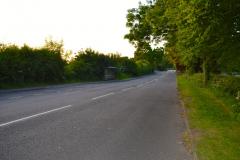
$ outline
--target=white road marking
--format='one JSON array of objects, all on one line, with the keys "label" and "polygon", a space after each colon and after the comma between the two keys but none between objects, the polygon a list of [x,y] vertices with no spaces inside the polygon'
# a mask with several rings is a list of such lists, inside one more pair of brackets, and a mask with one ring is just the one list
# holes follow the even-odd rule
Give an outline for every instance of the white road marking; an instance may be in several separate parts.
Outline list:
[{"label": "white road marking", "polygon": [[138,87],[137,88],[143,87],[145,85],[141,84],[136,86]]},{"label": "white road marking", "polygon": [[[83,92],[83,90],[70,90],[72,91],[68,90],[70,91],[65,91],[64,95],[67,95],[76,94],[80,92]],[[63,93],[62,91],[61,93]]]},{"label": "white road marking", "polygon": [[96,97],[92,98],[92,100],[95,100],[105,97],[116,94],[113,92],[112,92],[110,93]]},{"label": "white road marking", "polygon": [[22,96],[17,96],[13,97],[8,98],[10,99],[18,99],[24,97]]},{"label": "white road marking", "polygon": [[50,91],[50,93],[54,92],[58,92],[56,91],[58,90],[48,89],[44,92],[49,93]]},{"label": "white road marking", "polygon": [[51,110],[44,112],[43,112],[29,116],[15,120],[8,122],[0,124],[0,127],[8,126],[9,125],[19,122],[34,118],[47,114],[52,113],[50,112],[55,112],[61,110],[72,107],[72,105],[68,105],[66,106],[65,106]]},{"label": "white road marking", "polygon": [[78,93],[75,91],[71,91],[73,92],[67,92],[63,94],[65,95],[69,95]]},{"label": "white road marking", "polygon": [[152,83],[154,81],[149,81],[144,84],[147,84]]},{"label": "white road marking", "polygon": [[43,95],[41,93],[37,93],[35,94],[31,94],[34,96],[38,96]]},{"label": "white road marking", "polygon": [[154,79],[145,83],[149,84],[147,83],[152,83],[158,81],[158,79]]},{"label": "white road marking", "polygon": [[154,79],[152,80],[144,83],[136,86],[138,87],[136,88],[140,88],[146,86],[151,83],[158,81],[158,79]]},{"label": "white road marking", "polygon": [[123,92],[133,89],[135,87],[130,87],[128,88],[122,89]]}]

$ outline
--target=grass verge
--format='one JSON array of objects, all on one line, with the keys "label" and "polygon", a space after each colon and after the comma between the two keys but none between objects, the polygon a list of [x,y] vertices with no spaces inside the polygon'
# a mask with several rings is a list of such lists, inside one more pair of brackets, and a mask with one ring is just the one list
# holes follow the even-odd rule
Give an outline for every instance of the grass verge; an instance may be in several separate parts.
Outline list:
[{"label": "grass verge", "polygon": [[193,141],[195,145],[195,149],[199,160],[240,160],[240,124],[234,115],[233,111],[231,106],[236,103],[236,100],[231,96],[224,93],[220,90],[214,89],[210,87],[209,88],[201,86],[196,79],[185,75],[179,75],[178,78],[178,88],[180,92],[181,97],[184,102],[187,112],[190,128],[193,134]]}]

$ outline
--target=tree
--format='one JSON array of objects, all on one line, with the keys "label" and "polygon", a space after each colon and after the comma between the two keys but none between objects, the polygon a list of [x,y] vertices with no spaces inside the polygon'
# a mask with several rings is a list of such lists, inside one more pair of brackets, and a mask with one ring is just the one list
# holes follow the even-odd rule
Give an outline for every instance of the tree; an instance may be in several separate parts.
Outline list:
[{"label": "tree", "polygon": [[138,8],[133,8],[128,10],[127,19],[127,21],[126,25],[129,29],[129,33],[124,36],[124,38],[129,40],[129,41],[136,49],[135,54],[134,52],[134,57],[136,60],[143,59],[147,53],[151,52],[151,34],[152,32],[151,27],[148,22],[147,24],[146,18],[146,14],[150,7],[149,5],[144,5],[140,3]]},{"label": "tree", "polygon": [[[156,0],[144,6],[144,10],[141,4],[138,9],[133,9],[134,13],[130,12],[128,14],[128,21],[127,26],[130,27],[130,32],[126,38],[127,38],[137,46],[137,50],[144,51],[150,47],[141,47],[146,45],[138,45],[147,43],[149,46],[151,42],[156,42],[165,41],[165,53],[170,60],[175,63],[177,69],[185,69],[195,72],[203,71],[205,85],[209,78],[210,72],[220,72],[221,68],[239,68],[240,60],[239,56],[240,36],[240,1],[236,0],[224,1],[226,0],[206,0],[202,1],[198,0]],[[147,32],[141,30],[145,30],[144,28],[139,26],[147,26]],[[142,52],[145,54],[148,52]]]},{"label": "tree", "polygon": [[125,39],[128,39],[131,44],[133,44],[136,49],[134,53],[134,58],[137,60],[145,60],[149,61],[152,66],[156,68],[164,55],[162,54],[163,50],[162,50],[157,47],[153,47],[156,42],[157,38],[154,35],[154,29],[148,21],[147,17],[150,10],[154,7],[152,1],[148,1],[147,4],[145,4],[139,3],[139,7],[128,10],[126,27],[127,26],[129,29],[129,33],[125,35]]},{"label": "tree", "polygon": [[51,38],[53,37],[49,37],[45,39],[45,43],[44,48],[45,48],[53,52],[53,53],[62,55],[64,51],[63,45],[64,46],[63,40],[57,41],[55,41]]}]

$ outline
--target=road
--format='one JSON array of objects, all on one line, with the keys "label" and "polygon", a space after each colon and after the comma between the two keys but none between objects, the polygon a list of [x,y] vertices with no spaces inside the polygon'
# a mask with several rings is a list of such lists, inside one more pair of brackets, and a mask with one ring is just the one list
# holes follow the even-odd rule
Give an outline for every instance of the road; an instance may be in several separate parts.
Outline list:
[{"label": "road", "polygon": [[184,120],[181,117],[181,108],[178,99],[176,85],[176,76],[174,72],[157,72],[156,74],[127,81],[88,84],[70,85],[66,85],[36,90],[30,90],[6,93],[0,93],[0,160],[188,160],[192,158],[185,149],[182,141],[182,135],[185,130]]}]

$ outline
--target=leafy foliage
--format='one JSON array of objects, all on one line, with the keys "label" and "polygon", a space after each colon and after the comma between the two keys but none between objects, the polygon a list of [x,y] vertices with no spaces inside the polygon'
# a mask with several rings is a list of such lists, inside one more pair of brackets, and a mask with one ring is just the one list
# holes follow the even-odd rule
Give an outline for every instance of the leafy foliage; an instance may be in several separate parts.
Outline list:
[{"label": "leafy foliage", "polygon": [[134,58],[137,60],[145,60],[149,61],[154,68],[159,68],[160,64],[162,69],[163,67],[164,68],[163,64],[161,60],[163,60],[163,57],[165,57],[163,48],[161,47],[157,47],[156,42],[156,37],[153,36],[154,29],[149,22],[147,18],[149,10],[151,10],[153,6],[151,1],[150,0],[147,4],[147,5],[140,3],[138,8],[133,8],[128,10],[126,27],[127,26],[129,29],[129,33],[125,35],[125,37],[124,38],[129,40],[129,41],[136,49],[134,54]]},{"label": "leafy foliage", "polygon": [[[240,0],[206,0],[202,1],[198,0],[155,0],[153,1],[148,1],[148,3],[144,5],[140,4],[139,7],[129,10],[127,17],[127,25],[130,29],[129,33],[124,37],[134,44],[138,51],[144,50],[151,51],[151,44],[165,41],[165,53],[171,62],[173,62],[178,70],[186,69],[192,72],[204,72],[206,82],[209,78],[210,72],[216,73],[223,72],[231,72],[240,70],[240,47]],[[136,57],[138,57],[139,52],[136,52]],[[147,52],[142,53],[146,54]]]},{"label": "leafy foliage", "polygon": [[214,75],[210,82],[210,84],[216,86],[217,88],[221,88],[224,92],[229,94],[235,97],[237,97],[239,93],[240,89],[240,77],[228,76],[224,76]]},{"label": "leafy foliage", "polygon": [[50,50],[46,48],[34,49],[26,45],[20,48],[15,45],[3,45],[2,43],[0,53],[0,83],[20,83],[43,82],[58,82],[63,80],[64,76],[64,62],[59,52]]},{"label": "leafy foliage", "polygon": [[66,74],[70,79],[87,80],[102,80],[104,77],[104,69],[111,66],[112,67],[117,67],[119,74],[118,74],[121,78],[124,74],[124,77],[128,75],[129,76],[133,76],[145,74],[152,72],[153,71],[149,69],[150,67],[150,63],[146,61],[143,63],[139,62],[135,62],[134,59],[130,59],[126,57],[121,57],[120,55],[114,54],[105,55],[95,51],[91,49],[85,49],[87,50],[78,52],[78,55],[65,67]]},{"label": "leafy foliage", "polygon": [[[40,84],[55,83],[69,81],[81,81],[104,80],[104,72],[107,67],[114,67],[118,69],[117,78],[123,79],[129,77],[150,73],[153,71],[150,64],[147,60],[137,62],[133,59],[129,59],[128,57],[122,57],[118,54],[110,54],[106,55],[98,52],[91,49],[87,49],[84,51],[79,51],[75,57],[71,58],[72,52],[68,51],[64,53],[62,41],[58,42],[51,39],[47,39],[45,45],[41,48],[32,48],[26,45],[22,47],[17,47],[19,46],[8,44],[10,45],[0,44],[0,89],[7,85],[21,86],[23,84]],[[64,56],[66,60],[63,59]]]},{"label": "leafy foliage", "polygon": [[138,60],[137,62],[136,60],[137,70],[137,75],[142,75],[147,74],[153,72],[153,69],[151,65],[148,61],[144,60]]}]

